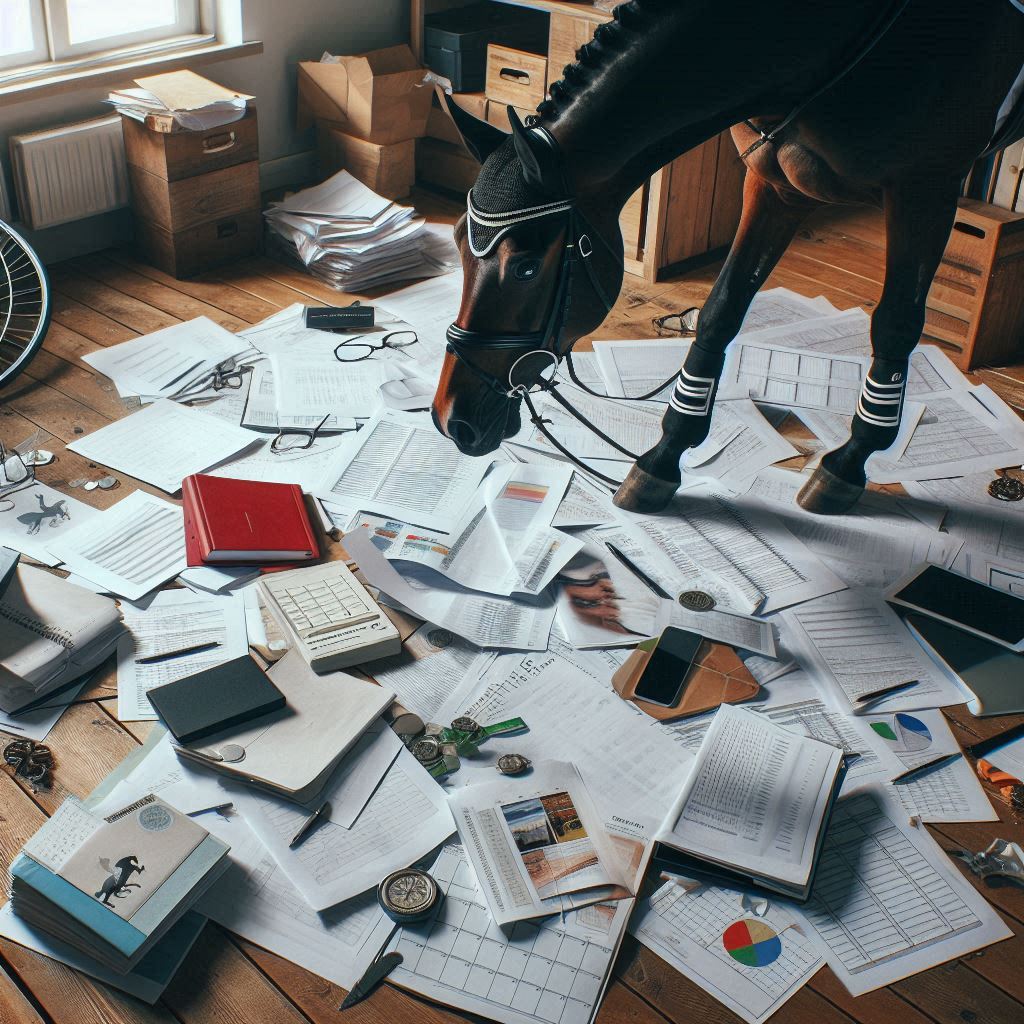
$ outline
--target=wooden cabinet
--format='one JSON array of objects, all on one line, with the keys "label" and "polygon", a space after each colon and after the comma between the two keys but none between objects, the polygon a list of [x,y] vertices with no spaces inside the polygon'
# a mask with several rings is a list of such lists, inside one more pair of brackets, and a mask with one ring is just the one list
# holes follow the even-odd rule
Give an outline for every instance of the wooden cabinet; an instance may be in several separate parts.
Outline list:
[{"label": "wooden cabinet", "polygon": [[[656,173],[627,203],[619,219],[624,241],[626,271],[654,282],[662,274],[684,265],[721,256],[731,242],[741,215],[743,168],[727,131],[680,157]],[[576,51],[592,38],[597,25],[612,18],[609,13],[584,2],[574,3],[563,0],[514,0],[517,4],[545,11],[550,15],[546,86],[559,79],[565,66],[574,60]],[[411,42],[414,52],[422,58],[424,14],[466,4],[467,0],[411,0]],[[438,170],[434,160],[417,156],[421,179],[436,185],[443,184],[440,173],[421,173],[428,160],[432,171]],[[429,149],[437,140],[420,140],[419,146]],[[466,176],[464,172],[454,189],[460,190]]]}]

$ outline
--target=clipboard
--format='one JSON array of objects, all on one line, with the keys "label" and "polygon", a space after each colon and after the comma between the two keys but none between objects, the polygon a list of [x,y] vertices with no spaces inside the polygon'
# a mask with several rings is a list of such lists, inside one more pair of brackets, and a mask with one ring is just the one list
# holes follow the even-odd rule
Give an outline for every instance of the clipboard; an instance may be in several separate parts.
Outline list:
[{"label": "clipboard", "polygon": [[682,695],[676,705],[667,708],[635,697],[636,686],[658,642],[658,637],[640,643],[611,678],[612,686],[623,699],[631,702],[651,717],[662,721],[694,716],[714,709],[724,703],[741,703],[756,698],[761,688],[732,647],[704,638],[693,661]]}]

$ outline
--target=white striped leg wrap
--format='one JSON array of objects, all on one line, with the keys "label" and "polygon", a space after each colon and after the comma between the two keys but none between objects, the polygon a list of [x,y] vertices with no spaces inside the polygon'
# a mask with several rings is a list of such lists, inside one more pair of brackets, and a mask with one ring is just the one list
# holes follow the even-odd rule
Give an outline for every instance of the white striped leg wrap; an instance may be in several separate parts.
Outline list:
[{"label": "white striped leg wrap", "polygon": [[669,403],[674,410],[685,415],[706,416],[710,409],[711,399],[715,378],[711,377],[695,377],[682,368]]},{"label": "white striped leg wrap", "polygon": [[880,384],[867,374],[864,381],[857,406],[857,415],[866,422],[878,427],[895,429],[899,427],[905,384],[905,378],[896,383]]}]

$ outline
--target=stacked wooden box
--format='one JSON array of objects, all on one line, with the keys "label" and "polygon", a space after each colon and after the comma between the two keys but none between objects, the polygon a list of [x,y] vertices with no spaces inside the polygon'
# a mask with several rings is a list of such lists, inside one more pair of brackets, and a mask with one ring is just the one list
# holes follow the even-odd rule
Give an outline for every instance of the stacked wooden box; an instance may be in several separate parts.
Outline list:
[{"label": "stacked wooden box", "polygon": [[142,259],[180,279],[258,251],[262,229],[259,178],[257,114],[251,105],[242,120],[201,132],[159,132],[129,117],[121,118],[131,187],[137,249]]}]

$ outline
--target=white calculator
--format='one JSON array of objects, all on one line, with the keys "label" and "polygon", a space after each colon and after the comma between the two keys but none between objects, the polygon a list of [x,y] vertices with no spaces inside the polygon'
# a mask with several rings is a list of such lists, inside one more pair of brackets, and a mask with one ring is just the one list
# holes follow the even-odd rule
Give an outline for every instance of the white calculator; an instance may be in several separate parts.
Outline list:
[{"label": "white calculator", "polygon": [[260,591],[271,612],[315,671],[327,672],[397,653],[401,650],[401,640],[397,629],[346,565],[339,560],[322,564],[268,574],[259,579]]}]

